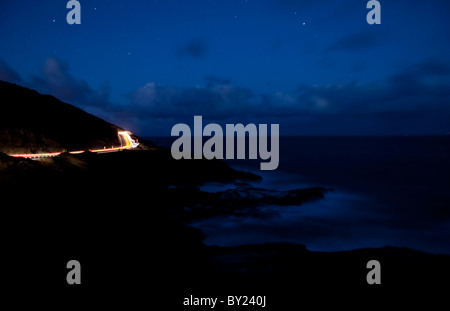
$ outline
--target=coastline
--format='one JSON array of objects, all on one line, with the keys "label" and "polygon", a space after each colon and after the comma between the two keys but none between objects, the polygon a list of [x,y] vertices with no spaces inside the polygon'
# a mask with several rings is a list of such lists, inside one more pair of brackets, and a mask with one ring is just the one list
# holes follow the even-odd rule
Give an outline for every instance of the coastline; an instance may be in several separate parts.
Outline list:
[{"label": "coastline", "polygon": [[[119,299],[129,293],[156,294],[160,297],[166,297],[175,310],[180,310],[180,301],[189,293],[201,295],[235,292],[265,294],[277,308],[292,305],[300,292],[310,299],[324,295],[347,295],[349,291],[370,296],[372,288],[366,282],[366,263],[374,258],[382,262],[384,283],[378,291],[379,300],[397,293],[399,287],[416,290],[442,289],[450,275],[450,256],[430,254],[403,248],[388,247],[372,249],[363,248],[344,252],[321,252],[308,250],[307,246],[291,243],[263,243],[229,247],[206,246],[204,234],[200,230],[185,225],[187,206],[197,206],[212,198],[200,191],[199,186],[206,182],[228,182],[246,177],[256,178],[251,174],[238,172],[216,161],[174,162],[167,151],[136,150],[98,155],[69,155],[46,162],[8,158],[7,170],[15,171],[27,167],[21,175],[13,174],[10,179],[1,183],[11,196],[21,198],[18,205],[4,210],[8,225],[4,229],[15,234],[5,244],[4,264],[10,268],[4,277],[12,289],[19,286],[32,275],[40,280],[40,289],[65,296],[67,288],[54,288],[66,271],[56,268],[77,254],[88,272],[83,282],[84,292],[108,295],[117,293]],[[51,189],[51,197],[44,208],[39,208],[32,203]],[[142,176],[151,176],[150,180],[142,184]],[[291,200],[290,194],[282,192],[282,197]],[[287,281],[295,279],[295,287]],[[29,265],[29,258],[33,258],[33,265]],[[131,197],[120,195],[131,192]],[[218,202],[214,195],[212,202]]]}]

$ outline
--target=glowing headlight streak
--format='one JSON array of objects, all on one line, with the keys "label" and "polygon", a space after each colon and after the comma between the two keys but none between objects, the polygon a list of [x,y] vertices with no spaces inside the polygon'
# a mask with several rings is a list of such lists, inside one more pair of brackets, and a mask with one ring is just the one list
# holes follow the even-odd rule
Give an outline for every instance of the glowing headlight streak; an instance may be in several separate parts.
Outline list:
[{"label": "glowing headlight streak", "polygon": [[26,154],[19,154],[11,155],[9,156],[16,157],[31,158],[48,157],[53,157],[57,156],[61,154],[61,152],[56,152],[54,153],[44,153]]},{"label": "glowing headlight streak", "polygon": [[[132,148],[136,148],[139,144],[134,141],[130,136],[130,132],[126,131],[119,131],[117,135],[121,136],[126,145],[118,147],[99,149],[91,149],[88,151],[95,153],[99,153],[114,152],[118,151]],[[13,154],[9,156],[15,157],[30,158],[53,157],[58,156],[64,152],[55,152],[53,153],[43,153],[21,154]],[[85,150],[80,150],[78,151],[73,151],[67,152],[70,154],[81,154],[85,152]]]},{"label": "glowing headlight streak", "polygon": [[109,148],[99,149],[88,150],[91,152],[96,153],[102,153],[113,152],[126,149],[133,148],[137,147],[139,144],[134,141],[131,137],[128,131],[119,131],[117,134],[121,136],[125,143],[125,145],[126,146]]}]

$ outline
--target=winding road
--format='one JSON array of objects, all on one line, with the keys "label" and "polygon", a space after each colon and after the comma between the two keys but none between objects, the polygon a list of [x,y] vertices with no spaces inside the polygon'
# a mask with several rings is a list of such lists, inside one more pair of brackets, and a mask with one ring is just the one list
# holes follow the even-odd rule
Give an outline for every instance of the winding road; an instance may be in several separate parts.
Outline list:
[{"label": "winding road", "polygon": [[[127,149],[131,149],[135,148],[140,145],[134,140],[130,137],[130,132],[126,131],[119,131],[118,134],[124,144],[120,147],[117,147],[98,149],[81,150],[75,151],[69,151],[68,154],[79,154],[83,153],[87,151],[93,153],[102,153],[115,152]],[[12,154],[9,156],[15,157],[28,158],[35,159],[49,157],[56,157],[66,152],[55,152],[53,153],[43,153],[21,154]]]}]

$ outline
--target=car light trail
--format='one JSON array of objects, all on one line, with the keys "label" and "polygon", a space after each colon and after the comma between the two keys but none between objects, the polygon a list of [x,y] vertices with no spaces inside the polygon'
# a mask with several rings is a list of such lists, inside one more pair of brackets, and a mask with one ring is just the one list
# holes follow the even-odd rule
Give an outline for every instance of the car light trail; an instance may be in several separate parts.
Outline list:
[{"label": "car light trail", "polygon": [[[123,140],[125,143],[125,145],[120,147],[116,147],[100,149],[90,149],[89,152],[96,153],[102,153],[115,152],[123,150],[132,148],[136,148],[139,144],[132,139],[129,132],[125,131],[119,131],[118,134]],[[55,152],[53,153],[43,153],[21,154],[11,154],[10,156],[14,157],[31,158],[54,157],[58,156],[64,152]],[[67,153],[75,155],[77,154],[81,154],[85,152],[85,150],[80,150],[78,151],[71,151]]]},{"label": "car light trail", "polygon": [[27,154],[17,154],[11,155],[9,156],[16,157],[32,158],[47,157],[53,157],[57,156],[61,154],[61,152],[56,152],[54,153],[45,153]]}]

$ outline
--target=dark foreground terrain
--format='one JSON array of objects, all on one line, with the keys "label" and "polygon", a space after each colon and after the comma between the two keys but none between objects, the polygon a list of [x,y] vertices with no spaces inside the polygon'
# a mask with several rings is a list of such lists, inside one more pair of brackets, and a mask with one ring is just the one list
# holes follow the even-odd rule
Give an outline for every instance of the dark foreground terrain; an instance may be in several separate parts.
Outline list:
[{"label": "dark foreground terrain", "polygon": [[[235,171],[218,161],[173,161],[166,150],[134,150],[105,154],[62,155],[56,158],[39,161],[12,158],[1,154],[2,172],[2,227],[3,245],[2,258],[4,270],[2,279],[8,286],[7,294],[18,294],[17,304],[40,303],[55,303],[63,298],[62,306],[75,304],[85,306],[93,302],[101,306],[124,306],[141,305],[169,310],[190,310],[182,305],[184,297],[217,297],[226,301],[228,295],[267,295],[267,309],[274,310],[297,309],[311,301],[316,305],[358,305],[361,298],[367,299],[372,304],[387,299],[405,303],[425,298],[434,301],[447,291],[450,267],[449,256],[432,255],[411,250],[394,248],[369,249],[332,253],[310,252],[305,246],[292,244],[275,244],[253,245],[227,248],[207,247],[202,242],[202,233],[186,225],[190,219],[208,215],[205,209],[231,214],[249,212],[257,216],[257,202],[251,200],[245,203],[240,199],[234,211],[225,201],[200,191],[196,186],[206,181],[223,181],[258,178],[253,175]],[[82,266],[82,285],[66,284],[67,262],[73,259],[79,260]],[[382,285],[367,285],[367,261],[377,259],[382,264]],[[318,199],[326,193],[326,189],[312,188],[295,197],[299,205],[302,200]],[[292,193],[278,194],[279,203],[293,200]],[[222,305],[215,308],[225,310],[246,310],[251,308],[226,307]],[[260,200],[275,200],[268,193]],[[204,306],[192,310],[210,309]]]},{"label": "dark foreground terrain", "polygon": [[[292,205],[320,199],[327,195],[327,189],[316,188],[275,191],[245,186],[245,181],[259,179],[255,175],[234,170],[220,161],[188,160],[174,161],[168,151],[142,140],[138,149],[104,154],[85,153],[77,155],[64,153],[58,157],[35,160],[9,157],[10,152],[37,152],[81,149],[116,144],[116,127],[53,98],[9,84],[1,83],[3,112],[0,127],[0,158],[1,232],[2,302],[10,302],[18,309],[40,306],[61,309],[74,308],[177,310],[208,310],[210,306],[187,307],[182,304],[186,297],[215,297],[226,302],[228,296],[266,296],[266,310],[283,310],[319,309],[342,306],[363,309],[376,305],[383,307],[396,303],[403,308],[421,301],[433,304],[446,300],[449,291],[450,257],[397,248],[363,249],[345,252],[325,253],[308,251],[307,246],[293,244],[266,244],[225,248],[204,246],[202,232],[189,226],[190,221],[220,215],[263,217],[258,208],[264,204]],[[212,194],[200,191],[198,186],[206,182],[228,182],[240,180],[243,186],[236,190]],[[367,285],[367,262],[376,259],[381,263],[381,285]],[[81,285],[68,285],[66,263],[74,259],[81,263]],[[214,308],[221,310],[252,310],[260,307],[218,305]]]}]

